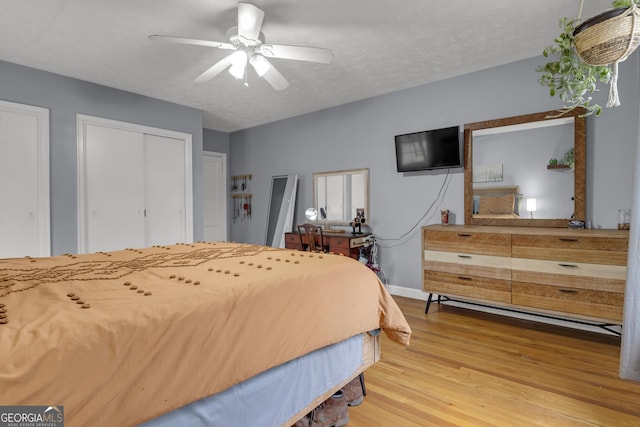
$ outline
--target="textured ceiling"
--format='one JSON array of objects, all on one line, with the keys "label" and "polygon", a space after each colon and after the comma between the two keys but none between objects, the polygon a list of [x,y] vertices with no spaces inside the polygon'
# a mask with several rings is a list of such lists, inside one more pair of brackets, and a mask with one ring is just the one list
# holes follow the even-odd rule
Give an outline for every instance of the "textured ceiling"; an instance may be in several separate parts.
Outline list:
[{"label": "textured ceiling", "polygon": [[[322,0],[261,0],[249,1],[266,11],[263,28],[267,43],[323,47],[332,49],[335,59],[330,65],[275,59],[271,61],[292,85],[287,90],[276,92],[251,70],[248,75],[248,87],[225,72],[207,83],[194,83],[194,79],[229,52],[212,48],[151,42],[147,35],[162,34],[226,42],[225,33],[237,21],[237,2],[232,0],[3,0],[0,16],[0,59],[7,61],[204,110],[205,128],[230,132],[399,90],[539,55],[559,32],[560,17],[577,17],[580,0],[545,0],[523,1],[495,0]],[[583,17],[590,17],[610,7],[610,0],[585,0]]]}]

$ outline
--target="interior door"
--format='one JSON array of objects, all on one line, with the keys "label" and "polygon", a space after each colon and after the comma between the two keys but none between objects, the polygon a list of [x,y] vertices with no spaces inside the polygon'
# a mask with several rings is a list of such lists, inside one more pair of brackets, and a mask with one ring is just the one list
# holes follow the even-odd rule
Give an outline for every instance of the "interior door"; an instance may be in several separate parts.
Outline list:
[{"label": "interior door", "polygon": [[203,152],[203,218],[204,223],[203,230],[205,241],[227,241],[227,214],[226,191],[227,187],[226,170],[226,155],[223,153]]},{"label": "interior door", "polygon": [[50,256],[49,190],[49,130],[47,109],[0,101],[0,258],[31,256]]},{"label": "interior door", "polygon": [[86,130],[85,160],[86,176],[87,226],[87,252],[108,251],[145,246],[145,216],[144,183],[145,183],[143,134],[138,132],[98,125],[87,125]]}]

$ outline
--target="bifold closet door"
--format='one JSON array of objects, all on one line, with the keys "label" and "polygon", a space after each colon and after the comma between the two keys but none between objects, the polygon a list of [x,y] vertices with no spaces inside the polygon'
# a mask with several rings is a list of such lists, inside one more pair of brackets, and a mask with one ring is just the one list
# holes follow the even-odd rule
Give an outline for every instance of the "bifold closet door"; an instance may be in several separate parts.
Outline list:
[{"label": "bifold closet door", "polygon": [[184,140],[105,125],[87,124],[85,128],[85,166],[86,234],[85,245],[87,253],[187,242],[190,238],[187,234],[187,198],[186,194],[187,160]]},{"label": "bifold closet door", "polygon": [[87,252],[108,251],[145,246],[145,203],[144,134],[137,132],[103,126],[89,125],[86,129],[85,161],[86,169],[87,243]]}]

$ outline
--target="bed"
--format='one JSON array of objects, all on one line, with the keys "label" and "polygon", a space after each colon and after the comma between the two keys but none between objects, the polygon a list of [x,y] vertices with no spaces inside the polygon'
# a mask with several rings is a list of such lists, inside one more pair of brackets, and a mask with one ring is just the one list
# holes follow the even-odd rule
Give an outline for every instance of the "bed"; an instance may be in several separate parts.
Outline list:
[{"label": "bed", "polygon": [[[0,260],[0,361],[0,405],[63,405],[66,426],[207,425],[242,425],[289,426],[380,357],[376,331],[380,328],[392,341],[408,346],[411,332],[406,320],[375,274],[355,260],[343,256],[284,250],[256,245],[219,242],[203,242],[90,254]],[[277,414],[251,413],[258,401],[276,409]]]},{"label": "bed", "polygon": [[520,207],[521,195],[518,186],[502,186],[498,187],[473,187],[473,214],[474,218],[520,218]]}]

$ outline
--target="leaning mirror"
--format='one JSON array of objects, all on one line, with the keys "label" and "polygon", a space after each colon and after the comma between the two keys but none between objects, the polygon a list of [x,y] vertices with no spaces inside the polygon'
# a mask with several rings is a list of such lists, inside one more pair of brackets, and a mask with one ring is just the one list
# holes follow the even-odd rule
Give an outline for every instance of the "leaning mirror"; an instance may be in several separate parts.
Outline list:
[{"label": "leaning mirror", "polygon": [[318,222],[328,225],[348,225],[358,214],[358,209],[362,209],[368,222],[370,218],[369,203],[369,169],[360,169],[315,173],[313,175],[313,182],[314,206],[318,212]]},{"label": "leaning mirror", "polygon": [[571,219],[585,220],[585,170],[586,128],[582,110],[577,109],[559,116],[558,110],[467,124],[464,131],[465,179],[465,224],[478,225],[530,226],[566,227]]}]

